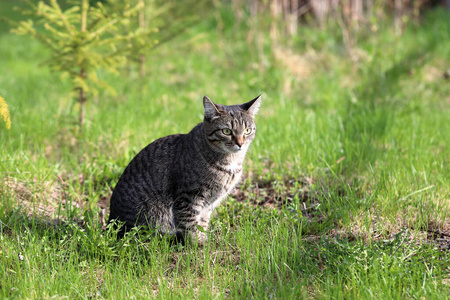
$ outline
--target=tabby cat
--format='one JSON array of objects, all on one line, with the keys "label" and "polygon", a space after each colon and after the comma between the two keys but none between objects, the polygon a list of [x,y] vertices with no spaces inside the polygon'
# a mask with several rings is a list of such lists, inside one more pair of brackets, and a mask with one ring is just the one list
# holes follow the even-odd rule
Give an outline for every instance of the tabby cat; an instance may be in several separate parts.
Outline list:
[{"label": "tabby cat", "polygon": [[110,201],[110,213],[109,222],[116,220],[123,222],[122,233],[135,226],[148,226],[164,234],[175,236],[179,242],[184,243],[186,238],[196,239],[200,245],[206,242],[205,230],[207,230],[212,212],[241,179],[243,161],[249,146],[255,137],[256,129],[254,119],[260,105],[260,96],[244,104],[228,106],[213,103],[207,96],[203,97],[204,113],[204,120],[196,126],[187,134],[170,135],[156,140],[139,152],[129,164],[117,183]]}]

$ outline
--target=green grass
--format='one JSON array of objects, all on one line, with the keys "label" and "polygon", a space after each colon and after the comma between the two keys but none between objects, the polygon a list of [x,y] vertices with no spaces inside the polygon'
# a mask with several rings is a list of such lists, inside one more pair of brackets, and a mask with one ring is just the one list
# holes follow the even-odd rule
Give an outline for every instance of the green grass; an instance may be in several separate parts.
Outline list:
[{"label": "green grass", "polygon": [[[13,128],[7,130],[0,124],[0,292],[0,298],[162,298],[259,298],[445,299],[450,297],[450,251],[445,249],[445,235],[432,238],[432,232],[450,233],[450,83],[443,75],[450,67],[450,19],[445,11],[429,11],[418,26],[410,24],[401,36],[396,37],[390,24],[381,24],[376,32],[361,32],[356,45],[358,61],[352,61],[343,45],[339,27],[331,26],[321,29],[302,25],[290,48],[272,45],[265,33],[260,33],[264,41],[263,57],[258,52],[258,43],[248,39],[246,24],[235,25],[231,11],[225,6],[220,10],[225,29],[218,34],[215,17],[208,19],[185,32],[185,37],[159,47],[148,59],[149,77],[140,80],[133,68],[118,76],[99,74],[116,88],[117,95],[102,93],[87,103],[87,123],[82,131],[77,124],[77,105],[66,96],[71,87],[69,82],[40,64],[48,53],[38,42],[8,33],[6,27],[0,27],[0,94],[9,103]],[[187,132],[202,119],[201,97],[205,94],[218,103],[233,104],[249,100],[262,93],[263,103],[257,119],[258,134],[246,161],[246,178],[240,190],[247,200],[239,201],[231,197],[217,211],[212,221],[208,244],[205,248],[171,246],[166,238],[150,238],[143,232],[136,232],[118,241],[113,230],[103,231],[99,220],[100,206],[106,203],[122,171],[137,152],[153,140],[164,135]],[[0,1],[0,11],[7,13],[12,6],[10,1]]]}]

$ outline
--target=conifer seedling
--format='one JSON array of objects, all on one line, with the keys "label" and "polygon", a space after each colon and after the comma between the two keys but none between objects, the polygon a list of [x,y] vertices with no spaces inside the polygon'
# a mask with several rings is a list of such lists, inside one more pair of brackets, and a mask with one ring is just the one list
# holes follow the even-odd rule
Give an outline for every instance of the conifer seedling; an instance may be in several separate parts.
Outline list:
[{"label": "conifer seedling", "polygon": [[40,0],[37,5],[28,0],[29,9],[20,11],[25,15],[31,16],[44,26],[44,30],[38,30],[34,21],[30,19],[16,23],[10,22],[14,24],[13,33],[30,35],[48,47],[51,51],[50,57],[44,62],[53,70],[62,72],[63,76],[69,76],[72,84],[72,91],[79,105],[79,122],[82,127],[85,122],[85,104],[89,97],[97,94],[101,88],[114,93],[114,89],[106,82],[97,78],[97,71],[101,68],[113,73],[118,73],[118,68],[124,64],[131,51],[136,51],[136,47],[149,48],[156,44],[156,40],[152,39],[152,33],[158,30],[152,28],[132,27],[130,19],[135,17],[143,7],[143,1],[136,1],[131,4],[123,6],[121,10],[112,10],[114,6],[104,5],[99,1],[94,7],[90,5],[88,0],[82,0],[68,1],[72,6],[67,9],[63,10],[57,0],[50,0],[48,4]]}]

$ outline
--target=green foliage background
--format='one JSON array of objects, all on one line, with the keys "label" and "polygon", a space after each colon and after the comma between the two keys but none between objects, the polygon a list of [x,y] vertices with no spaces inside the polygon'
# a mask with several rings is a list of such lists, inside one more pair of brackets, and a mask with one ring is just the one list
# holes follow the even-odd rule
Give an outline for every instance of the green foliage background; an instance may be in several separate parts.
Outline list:
[{"label": "green foliage background", "polygon": [[[380,20],[373,26],[355,33],[355,61],[343,42],[342,28],[331,22],[320,27],[302,24],[296,36],[272,43],[265,20],[239,21],[229,5],[216,6],[205,17],[155,49],[147,58],[148,76],[140,79],[137,68],[131,67],[116,75],[100,71],[97,76],[114,86],[117,96],[102,90],[86,107],[86,127],[79,132],[73,101],[66,96],[71,83],[39,64],[50,53],[36,41],[9,33],[6,25],[0,24],[0,94],[8,101],[12,124],[11,130],[0,129],[0,240],[0,295],[4,298],[126,298],[294,298],[413,298],[446,299],[449,295],[450,257],[446,242],[449,233],[450,159],[450,138],[449,83],[445,75],[450,66],[450,19],[446,11],[435,9],[424,14],[417,25],[409,23],[401,36],[396,35],[389,18]],[[263,94],[263,103],[257,119],[258,135],[246,160],[246,178],[241,188],[245,201],[232,197],[217,212],[212,222],[209,245],[204,249],[171,247],[165,239],[147,239],[144,233],[137,233],[117,242],[113,231],[101,231],[100,213],[121,173],[133,156],[148,143],[164,135],[187,132],[202,119],[201,97],[205,94],[218,103],[235,104]],[[0,0],[0,12],[8,12],[8,17],[19,18],[11,8],[18,2]],[[253,203],[266,203],[263,191],[278,199],[274,209]]]}]

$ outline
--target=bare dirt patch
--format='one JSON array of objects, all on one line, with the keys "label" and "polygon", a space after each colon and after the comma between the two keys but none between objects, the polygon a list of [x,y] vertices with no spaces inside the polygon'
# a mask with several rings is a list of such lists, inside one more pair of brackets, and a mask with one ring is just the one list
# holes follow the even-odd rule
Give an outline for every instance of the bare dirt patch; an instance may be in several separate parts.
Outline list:
[{"label": "bare dirt patch", "polygon": [[[400,215],[393,221],[380,215],[380,214],[375,206],[369,211],[361,211],[360,214],[351,216],[352,222],[344,227],[335,222],[335,227],[319,235],[312,234],[305,236],[305,240],[312,241],[317,240],[325,236],[345,238],[349,240],[362,239],[366,241],[387,241],[395,239],[401,234],[409,244],[430,244],[441,250],[450,251],[450,221],[444,222],[438,225],[432,222],[425,228],[418,230],[413,228],[414,220],[407,220],[404,216]],[[320,183],[311,178],[303,176],[298,179],[288,179],[280,181],[257,181],[252,184],[235,190],[230,196],[238,202],[247,203],[256,207],[279,210],[297,204],[301,212],[302,217],[306,217],[309,222],[320,222],[326,218],[316,209],[324,199],[324,191],[337,188],[324,183]],[[360,220],[368,217],[371,219],[369,226],[363,225],[365,223]],[[320,189],[313,188],[313,184],[318,185],[322,185]],[[336,192],[341,195],[345,192],[340,190]]]},{"label": "bare dirt patch", "polygon": [[[266,209],[282,210],[283,208],[296,207],[297,211],[291,209],[292,213],[297,213],[312,223],[318,223],[327,218],[317,208],[324,199],[324,191],[337,188],[327,183],[321,183],[307,176],[302,176],[296,179],[287,179],[275,181],[269,181],[257,180],[252,183],[237,189],[229,196],[239,202]],[[306,240],[316,240],[326,235],[332,237],[345,237],[350,240],[360,238],[368,241],[393,239],[400,233],[407,231],[407,239],[409,243],[420,244],[431,244],[440,250],[450,251],[450,222],[443,222],[439,225],[431,223],[422,230],[412,230],[412,220],[406,220],[400,215],[396,221],[389,220],[380,216],[375,207],[368,211],[363,211],[358,215],[351,216],[352,222],[344,227],[335,222],[335,227],[318,235],[311,234],[305,237]],[[81,214],[85,209],[86,199],[81,195],[76,200],[68,194],[68,188],[71,184],[61,178],[58,182],[45,181],[41,182],[34,180],[30,182],[25,182],[13,177],[6,177],[0,183],[0,193],[8,195],[21,207],[28,217],[39,216],[47,226],[57,226],[64,222],[61,212],[69,208],[77,208]],[[105,221],[108,215],[110,193],[95,200],[99,211],[95,217],[105,228]],[[84,227],[85,221],[80,217],[73,221]],[[363,217],[372,219],[368,227],[362,221]],[[84,181],[81,176],[73,180]],[[345,191],[338,191],[339,195]],[[318,190],[317,186],[322,186]]]},{"label": "bare dirt patch", "polygon": [[50,181],[44,181],[40,182],[35,179],[31,182],[26,182],[14,177],[5,177],[0,183],[0,193],[10,196],[12,196],[16,203],[24,207],[26,211],[37,213],[46,216],[52,216],[61,201],[65,201],[66,197],[63,186]]},{"label": "bare dirt patch", "polygon": [[278,209],[282,209],[283,206],[290,205],[296,202],[301,204],[300,208],[304,216],[308,216],[312,217],[312,211],[320,203],[318,195],[311,188],[314,179],[305,176],[298,179],[291,179],[279,181],[261,181],[240,189],[235,189],[230,196],[239,202],[248,202],[252,205],[269,208]]}]

